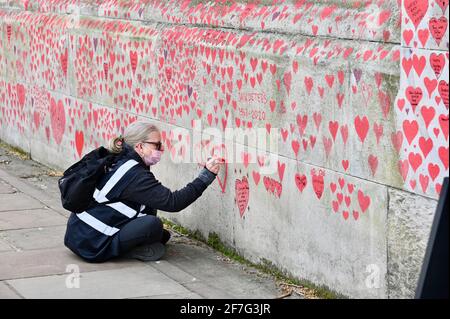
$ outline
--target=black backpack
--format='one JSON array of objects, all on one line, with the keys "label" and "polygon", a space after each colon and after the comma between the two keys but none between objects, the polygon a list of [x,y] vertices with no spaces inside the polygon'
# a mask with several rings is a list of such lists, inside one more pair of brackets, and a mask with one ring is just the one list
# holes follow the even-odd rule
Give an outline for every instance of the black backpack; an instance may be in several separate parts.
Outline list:
[{"label": "black backpack", "polygon": [[82,159],[71,166],[63,173],[63,177],[59,179],[58,184],[61,194],[61,201],[64,208],[74,213],[80,213],[84,211],[90,206],[93,201],[93,195],[97,184],[101,177],[106,173],[108,168],[116,161],[118,154],[111,153],[109,150],[103,147],[99,147],[84,156]]}]

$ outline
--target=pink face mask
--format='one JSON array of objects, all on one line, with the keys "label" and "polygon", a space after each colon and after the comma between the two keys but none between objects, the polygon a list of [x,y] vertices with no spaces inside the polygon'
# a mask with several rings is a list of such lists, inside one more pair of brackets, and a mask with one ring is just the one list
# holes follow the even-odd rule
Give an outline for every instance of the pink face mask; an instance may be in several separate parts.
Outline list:
[{"label": "pink face mask", "polygon": [[143,159],[146,165],[149,166],[157,164],[161,159],[161,156],[162,152],[157,150],[153,150],[151,155],[145,156]]}]

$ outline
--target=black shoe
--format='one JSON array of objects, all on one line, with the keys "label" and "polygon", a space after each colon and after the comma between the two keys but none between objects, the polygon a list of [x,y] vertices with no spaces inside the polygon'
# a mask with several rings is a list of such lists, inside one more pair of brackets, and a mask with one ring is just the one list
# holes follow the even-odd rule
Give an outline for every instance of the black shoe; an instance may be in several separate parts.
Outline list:
[{"label": "black shoe", "polygon": [[171,234],[168,230],[164,229],[163,228],[162,240],[161,238],[161,243],[165,245],[170,239],[171,238]]},{"label": "black shoe", "polygon": [[124,255],[125,258],[130,258],[137,259],[143,261],[156,261],[158,260],[164,255],[166,250],[164,245],[160,242],[156,242],[156,243],[144,245],[136,247],[129,252]]}]

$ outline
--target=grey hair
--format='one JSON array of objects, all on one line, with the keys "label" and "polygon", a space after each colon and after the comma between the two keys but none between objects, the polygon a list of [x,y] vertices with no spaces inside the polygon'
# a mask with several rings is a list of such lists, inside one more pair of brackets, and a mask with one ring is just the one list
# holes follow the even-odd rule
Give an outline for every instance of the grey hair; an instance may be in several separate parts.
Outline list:
[{"label": "grey hair", "polygon": [[137,121],[129,125],[125,130],[123,136],[116,137],[112,139],[109,143],[109,148],[111,152],[116,153],[120,153],[123,148],[123,144],[125,143],[129,145],[134,148],[137,144],[145,141],[148,137],[150,133],[155,132],[159,132],[158,127],[154,125],[149,122],[141,121]]}]

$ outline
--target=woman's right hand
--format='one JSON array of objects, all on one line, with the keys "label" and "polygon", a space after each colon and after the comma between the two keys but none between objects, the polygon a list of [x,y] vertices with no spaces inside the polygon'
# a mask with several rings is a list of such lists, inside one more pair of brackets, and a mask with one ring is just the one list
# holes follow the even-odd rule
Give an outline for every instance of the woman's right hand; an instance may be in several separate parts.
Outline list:
[{"label": "woman's right hand", "polygon": [[220,169],[220,165],[224,164],[224,160],[222,158],[214,157],[207,160],[205,167],[211,172],[217,175]]}]

